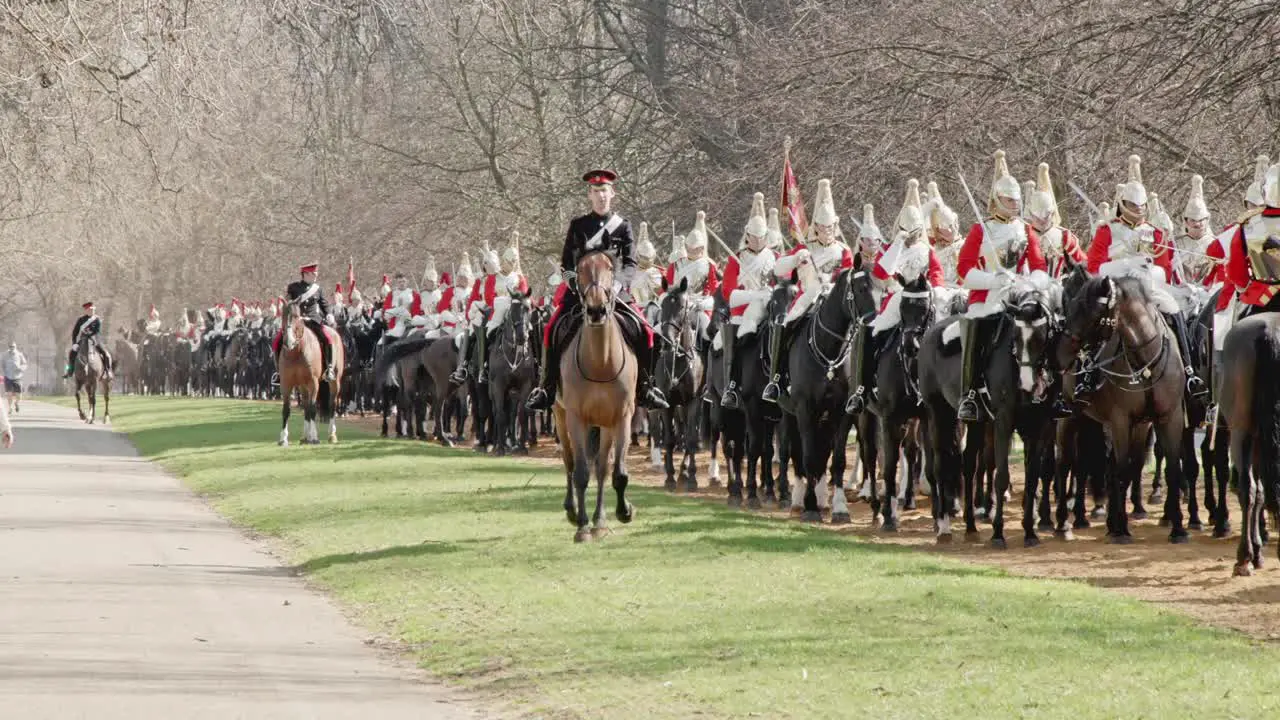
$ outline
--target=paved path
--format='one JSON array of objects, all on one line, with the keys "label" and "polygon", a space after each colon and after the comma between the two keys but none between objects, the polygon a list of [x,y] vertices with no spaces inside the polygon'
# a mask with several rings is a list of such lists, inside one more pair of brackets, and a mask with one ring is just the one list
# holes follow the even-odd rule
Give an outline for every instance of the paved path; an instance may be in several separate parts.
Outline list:
[{"label": "paved path", "polygon": [[139,458],[127,439],[101,426],[86,426],[69,410],[28,402],[14,419],[17,446],[0,454],[0,709],[0,716],[27,720],[76,718],[145,720],[330,718],[451,720],[478,717],[452,704],[443,690],[416,680],[413,673],[379,657],[326,599],[304,587],[260,547],[247,540],[159,468]]}]

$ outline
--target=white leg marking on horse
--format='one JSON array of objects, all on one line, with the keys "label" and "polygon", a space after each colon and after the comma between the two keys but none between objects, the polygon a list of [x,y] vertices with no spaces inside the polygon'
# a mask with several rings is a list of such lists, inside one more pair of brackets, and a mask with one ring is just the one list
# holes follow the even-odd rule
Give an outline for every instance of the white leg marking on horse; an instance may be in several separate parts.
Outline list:
[{"label": "white leg marking on horse", "polygon": [[938,536],[949,536],[952,534],[951,525],[951,520],[949,515],[945,514],[939,521],[938,526]]},{"label": "white leg marking on horse", "polygon": [[712,458],[710,462],[709,479],[714,480],[718,480],[720,476],[719,473],[719,458]]},{"label": "white leg marking on horse", "polygon": [[907,486],[908,480],[907,464],[905,456],[905,452],[901,452],[899,457],[898,478],[898,500],[905,500],[908,490]]},{"label": "white leg marking on horse", "polygon": [[1034,377],[1032,369],[1030,366],[1029,343],[1034,330],[1029,324],[1019,320],[1018,324],[1022,337],[1022,341],[1020,355],[1020,361],[1021,365],[1019,374],[1021,389],[1030,393],[1034,386]]},{"label": "white leg marking on horse", "polygon": [[336,442],[337,436],[337,431],[336,418],[331,418],[329,422],[329,438],[331,442]]},{"label": "white leg marking on horse", "polygon": [[650,451],[650,460],[652,466],[657,467],[662,465],[662,452],[655,444]]},{"label": "white leg marking on horse", "polygon": [[816,489],[819,509],[824,510],[829,508],[831,503],[831,487],[829,475],[824,474],[818,484]]},{"label": "white leg marking on horse", "polygon": [[804,498],[806,491],[806,484],[804,480],[798,476],[793,476],[792,481],[791,508],[802,508],[804,503]]},{"label": "white leg marking on horse", "polygon": [[840,515],[849,515],[849,507],[843,490],[838,488],[833,496],[832,503],[832,517]]},{"label": "white leg marking on horse", "polygon": [[858,497],[864,500],[866,500],[870,498],[872,478],[867,476],[864,480],[860,490],[859,489]]},{"label": "white leg marking on horse", "polygon": [[283,428],[280,432],[279,439],[279,444],[282,446],[288,446],[289,442],[289,434],[287,428]]}]

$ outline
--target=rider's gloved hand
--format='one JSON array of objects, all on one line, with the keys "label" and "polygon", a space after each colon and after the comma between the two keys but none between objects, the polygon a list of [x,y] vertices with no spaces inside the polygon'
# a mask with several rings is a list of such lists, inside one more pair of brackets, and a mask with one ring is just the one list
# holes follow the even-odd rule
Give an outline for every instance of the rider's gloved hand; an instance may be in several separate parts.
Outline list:
[{"label": "rider's gloved hand", "polygon": [[331,327],[335,326],[335,320],[334,315],[330,313],[326,316],[325,321],[326,324]]}]

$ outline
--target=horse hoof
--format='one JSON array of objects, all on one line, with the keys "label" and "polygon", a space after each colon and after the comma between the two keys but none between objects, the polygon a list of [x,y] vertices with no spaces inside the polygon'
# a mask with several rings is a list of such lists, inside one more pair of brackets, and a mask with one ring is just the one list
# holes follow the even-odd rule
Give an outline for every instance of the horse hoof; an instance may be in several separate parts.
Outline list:
[{"label": "horse hoof", "polygon": [[1158,521],[1158,527],[1167,527],[1171,526],[1171,520],[1166,516],[1162,516]]},{"label": "horse hoof", "polygon": [[766,505],[776,505],[778,501],[775,493],[771,491],[766,491],[763,498],[763,503]]},{"label": "horse hoof", "polygon": [[110,424],[110,417],[108,416],[104,416],[103,420],[103,424]]},{"label": "horse hoof", "polygon": [[992,549],[1001,550],[1007,549],[1007,541],[1001,537],[993,537],[988,544]]},{"label": "horse hoof", "polygon": [[902,507],[903,511],[913,511],[917,509],[917,505],[914,497],[909,497]]},{"label": "horse hoof", "polygon": [[1043,532],[1048,532],[1054,529],[1053,523],[1049,521],[1045,520],[1041,520],[1037,526],[1037,530]]},{"label": "horse hoof", "polygon": [[627,503],[625,511],[616,513],[616,516],[619,521],[624,524],[629,524],[634,520],[636,512],[634,507],[631,503]]},{"label": "horse hoof", "polygon": [[281,440],[277,442],[280,447],[288,447],[290,443],[286,440]]},{"label": "horse hoof", "polygon": [[1130,519],[1139,521],[1148,519],[1149,515],[1145,510],[1137,510],[1130,514]]},{"label": "horse hoof", "polygon": [[1204,528],[1202,521],[1195,520],[1188,523],[1187,528],[1191,531],[1201,532]]},{"label": "horse hoof", "polygon": [[759,498],[754,496],[747,499],[747,505],[748,509],[755,510],[759,510],[762,508],[762,504]]},{"label": "horse hoof", "polygon": [[727,506],[735,508],[739,508],[743,505],[743,500],[741,496],[737,495],[729,495],[727,501]]},{"label": "horse hoof", "polygon": [[1220,528],[1215,528],[1212,536],[1217,539],[1228,538],[1232,532],[1231,527],[1228,525]]},{"label": "horse hoof", "polygon": [[593,541],[601,540],[611,534],[611,530],[606,527],[597,527],[591,529],[591,537]]},{"label": "horse hoof", "polygon": [[1161,503],[1165,500],[1165,496],[1162,491],[1158,491],[1150,494],[1148,500],[1148,504],[1156,504]]},{"label": "horse hoof", "polygon": [[668,478],[664,484],[664,489],[668,491],[673,492],[677,489],[677,484],[674,479]]},{"label": "horse hoof", "polygon": [[851,516],[847,513],[832,513],[830,520],[831,524],[836,525],[846,525],[851,523]]},{"label": "horse hoof", "polygon": [[1131,535],[1108,535],[1107,539],[1107,543],[1117,545],[1126,545],[1133,544],[1133,539]]},{"label": "horse hoof", "polygon": [[1252,567],[1255,569],[1262,569],[1264,565],[1264,561],[1263,556],[1259,555],[1252,559]]},{"label": "horse hoof", "polygon": [[720,481],[718,477],[713,477],[708,479],[707,486],[710,488],[717,488],[721,486]]},{"label": "horse hoof", "polygon": [[975,518],[980,521],[988,521],[988,513],[985,507],[980,507],[975,509],[974,514]]},{"label": "horse hoof", "polygon": [[480,454],[486,454],[490,451],[488,445],[478,444],[473,447],[473,452]]},{"label": "horse hoof", "polygon": [[574,540],[575,543],[586,543],[592,541],[592,534],[590,530],[586,528],[581,528],[575,533]]},{"label": "horse hoof", "polygon": [[801,521],[808,523],[821,523],[821,514],[816,511],[803,511],[801,514]]},{"label": "horse hoof", "polygon": [[946,534],[941,534],[936,537],[936,545],[949,545],[953,543],[953,536],[950,532]]},{"label": "horse hoof", "polygon": [[890,533],[897,533],[899,529],[897,519],[888,519],[883,521],[881,527],[879,528],[881,532]]},{"label": "horse hoof", "polygon": [[1190,537],[1184,532],[1182,533],[1171,533],[1169,540],[1171,544],[1186,544],[1190,542]]},{"label": "horse hoof", "polygon": [[973,543],[980,542],[981,538],[979,531],[972,531],[966,530],[964,537],[966,542]]},{"label": "horse hoof", "polygon": [[336,435],[330,435],[327,441],[331,444],[336,444],[338,443],[338,439]]},{"label": "horse hoof", "polygon": [[1233,569],[1233,577],[1250,577],[1253,573],[1253,569],[1249,562],[1236,564]]},{"label": "horse hoof", "polygon": [[696,480],[690,479],[684,484],[683,490],[689,493],[698,492],[699,487]]},{"label": "horse hoof", "polygon": [[1092,519],[1102,519],[1106,517],[1106,509],[1101,506],[1097,506],[1093,508],[1090,514]]},{"label": "horse hoof", "polygon": [[440,441],[441,446],[447,448],[454,448],[455,444],[447,438],[441,438]]},{"label": "horse hoof", "polygon": [[1088,519],[1081,519],[1073,522],[1072,528],[1078,530],[1087,529],[1091,528],[1092,524]]},{"label": "horse hoof", "polygon": [[1055,539],[1063,541],[1070,541],[1074,540],[1074,536],[1071,530],[1067,529],[1055,530],[1054,533]]},{"label": "horse hoof", "polygon": [[1034,536],[1024,538],[1024,548],[1032,548],[1040,546],[1041,542],[1038,537]]}]

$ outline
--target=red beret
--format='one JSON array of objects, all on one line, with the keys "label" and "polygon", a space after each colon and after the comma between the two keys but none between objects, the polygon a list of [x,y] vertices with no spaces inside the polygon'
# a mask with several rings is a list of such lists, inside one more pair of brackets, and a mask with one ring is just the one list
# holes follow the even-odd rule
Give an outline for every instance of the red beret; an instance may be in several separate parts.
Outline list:
[{"label": "red beret", "polygon": [[317,273],[318,269],[318,263],[310,263],[312,264],[307,264],[300,267],[300,273]]},{"label": "red beret", "polygon": [[91,300],[90,302],[83,303],[82,308],[86,310],[91,308],[95,305],[94,304]]}]

